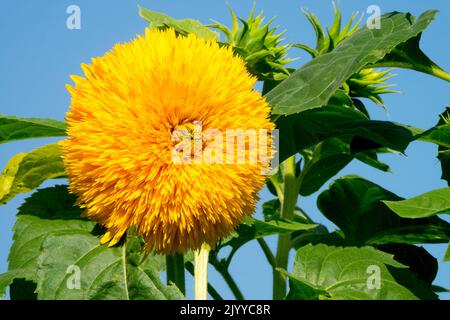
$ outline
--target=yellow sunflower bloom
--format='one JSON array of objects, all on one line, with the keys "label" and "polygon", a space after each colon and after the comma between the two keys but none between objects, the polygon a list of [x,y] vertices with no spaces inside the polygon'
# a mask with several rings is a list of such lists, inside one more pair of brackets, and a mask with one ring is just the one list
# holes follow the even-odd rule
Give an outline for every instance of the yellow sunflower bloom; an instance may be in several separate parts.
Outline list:
[{"label": "yellow sunflower bloom", "polygon": [[[218,239],[227,235],[248,215],[254,211],[258,190],[263,186],[265,178],[262,170],[270,165],[261,155],[270,156],[271,148],[265,148],[270,141],[251,143],[248,134],[236,150],[216,148],[225,140],[225,135],[235,129],[236,137],[253,130],[271,131],[275,126],[269,120],[270,109],[263,97],[253,89],[256,79],[247,72],[244,61],[233,55],[232,48],[222,46],[211,40],[205,40],[194,35],[179,36],[172,30],[147,29],[144,36],[139,36],[131,42],[117,45],[103,57],[93,59],[91,64],[82,66],[85,77],[71,76],[76,85],[67,87],[72,97],[71,106],[67,116],[69,138],[61,143],[70,183],[70,190],[78,196],[78,204],[85,209],[85,216],[96,221],[108,230],[100,242],[114,245],[133,224],[145,240],[147,249],[168,254],[199,248],[205,242],[213,247]],[[228,162],[238,158],[239,150],[244,150],[247,161]],[[183,142],[186,136],[194,138],[187,143]],[[176,131],[188,134],[175,135]]]}]

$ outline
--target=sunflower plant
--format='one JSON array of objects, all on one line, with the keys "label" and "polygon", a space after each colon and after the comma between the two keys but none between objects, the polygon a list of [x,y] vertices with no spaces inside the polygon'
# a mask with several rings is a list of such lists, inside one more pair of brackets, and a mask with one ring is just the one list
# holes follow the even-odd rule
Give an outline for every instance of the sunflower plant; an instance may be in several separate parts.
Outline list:
[{"label": "sunflower plant", "polygon": [[[82,75],[73,75],[67,87],[72,99],[64,122],[49,119],[0,116],[0,143],[41,137],[63,137],[62,141],[11,157],[0,177],[0,204],[7,203],[20,193],[32,192],[18,210],[7,272],[0,275],[0,294],[5,295],[8,287],[10,299],[186,299],[185,273],[195,275],[195,299],[222,299],[221,294],[207,278],[208,264],[220,272],[237,300],[245,297],[228,269],[237,251],[248,242],[256,240],[273,271],[273,299],[437,299],[437,293],[448,289],[433,284],[438,268],[437,260],[419,244],[450,242],[450,224],[440,216],[450,213],[450,187],[443,188],[405,199],[360,176],[350,175],[329,181],[353,160],[389,173],[389,165],[378,160],[379,153],[403,153],[411,142],[419,140],[438,145],[443,179],[450,183],[450,141],[449,106],[443,111],[434,127],[424,129],[394,122],[371,120],[367,104],[369,100],[385,107],[381,96],[393,92],[389,83],[392,68],[408,68],[450,82],[450,75],[424,54],[419,45],[422,34],[438,13],[431,9],[414,18],[410,13],[393,12],[381,16],[380,29],[367,29],[355,15],[345,24],[337,7],[332,25],[325,29],[313,13],[305,12],[317,36],[316,46],[285,42],[272,21],[252,11],[248,18],[238,18],[231,9],[232,27],[216,22],[207,26],[193,19],[178,20],[140,7],[138,14],[150,24],[137,38],[115,45],[108,53],[82,65]],[[301,197],[309,196],[326,186],[317,199],[318,210],[338,228],[332,231],[311,219],[301,206]],[[253,217],[261,188],[268,188],[274,198],[262,204],[263,220]],[[292,67],[296,48],[308,52],[312,59],[297,68]],[[66,179],[67,183],[38,189],[48,179]],[[264,238],[277,236],[277,251],[272,251]],[[368,282],[368,270],[378,273],[379,278]],[[161,271],[166,273],[166,284],[160,279]],[[450,248],[443,260],[450,260]],[[294,262],[288,259],[295,250]]]}]

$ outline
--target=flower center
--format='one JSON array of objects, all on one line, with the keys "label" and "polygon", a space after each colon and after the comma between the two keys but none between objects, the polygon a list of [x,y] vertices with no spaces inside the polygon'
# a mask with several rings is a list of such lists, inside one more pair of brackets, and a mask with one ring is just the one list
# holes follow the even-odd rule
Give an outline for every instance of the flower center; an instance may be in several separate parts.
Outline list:
[{"label": "flower center", "polygon": [[178,125],[172,130],[172,134],[173,150],[180,156],[184,159],[193,159],[198,156],[201,156],[202,151],[206,146],[206,142],[203,136],[201,122],[199,121],[195,121],[193,122],[186,122]]}]

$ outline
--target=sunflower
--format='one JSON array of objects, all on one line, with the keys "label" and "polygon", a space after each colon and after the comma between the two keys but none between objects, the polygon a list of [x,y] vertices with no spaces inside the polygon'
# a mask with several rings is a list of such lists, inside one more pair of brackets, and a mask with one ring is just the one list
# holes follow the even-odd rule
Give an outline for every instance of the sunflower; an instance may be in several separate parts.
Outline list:
[{"label": "sunflower", "polygon": [[[180,36],[173,30],[146,29],[145,34],[128,43],[118,44],[102,57],[92,59],[91,65],[82,64],[84,77],[72,76],[75,86],[67,86],[72,98],[70,109],[67,114],[68,138],[60,143],[70,183],[70,191],[78,196],[78,205],[85,209],[84,215],[108,229],[100,243],[116,244],[131,226],[135,226],[144,239],[147,249],[166,254],[183,253],[189,249],[199,249],[204,242],[213,247],[218,239],[225,236],[254,211],[257,193],[265,183],[264,169],[270,165],[263,157],[250,157],[255,154],[270,157],[273,150],[262,143],[249,143],[249,134],[242,145],[249,162],[231,162],[223,160],[235,157],[240,149],[230,151],[227,144],[224,149],[216,148],[225,138],[225,132],[240,132],[236,137],[252,130],[269,132],[275,127],[269,120],[270,108],[260,93],[253,89],[257,79],[249,74],[242,59],[233,55],[232,47],[224,47],[211,40],[205,40],[194,35]],[[212,147],[213,151],[208,153],[224,161],[205,161],[200,155]],[[174,161],[174,155],[181,159],[194,161]],[[207,134],[218,131],[223,136]],[[184,144],[186,136],[194,138]],[[178,131],[186,135],[174,135]]]}]

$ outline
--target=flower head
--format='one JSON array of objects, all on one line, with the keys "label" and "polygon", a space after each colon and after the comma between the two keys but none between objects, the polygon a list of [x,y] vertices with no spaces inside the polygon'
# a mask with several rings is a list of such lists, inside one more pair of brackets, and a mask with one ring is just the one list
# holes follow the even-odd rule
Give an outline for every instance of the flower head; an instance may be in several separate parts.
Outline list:
[{"label": "flower head", "polygon": [[[253,212],[257,193],[264,183],[262,171],[269,164],[260,160],[246,163],[213,163],[209,161],[175,162],[173,156],[183,153],[180,143],[180,136],[173,136],[176,131],[186,132],[194,137],[193,142],[202,151],[221,139],[212,139],[204,134],[196,135],[196,126],[200,122],[202,131],[225,132],[230,129],[251,130],[274,129],[269,117],[270,109],[260,94],[253,90],[256,79],[247,73],[244,61],[233,55],[231,47],[220,47],[215,41],[202,39],[194,35],[177,36],[173,30],[147,29],[144,36],[139,36],[132,42],[117,45],[103,57],[93,59],[90,65],[82,65],[85,77],[72,76],[76,86],[67,86],[73,100],[67,116],[69,138],[61,143],[72,192],[78,195],[78,202],[85,210],[85,215],[101,224],[108,230],[100,242],[112,245],[118,242],[127,229],[134,225],[145,240],[147,248],[162,253],[182,252],[200,247],[204,241],[214,247],[217,240],[232,231],[245,217]],[[250,144],[246,140],[247,154],[262,144]],[[194,152],[190,151],[183,156],[190,159]],[[223,152],[214,148],[215,155]],[[227,149],[223,154],[231,153]]]}]

